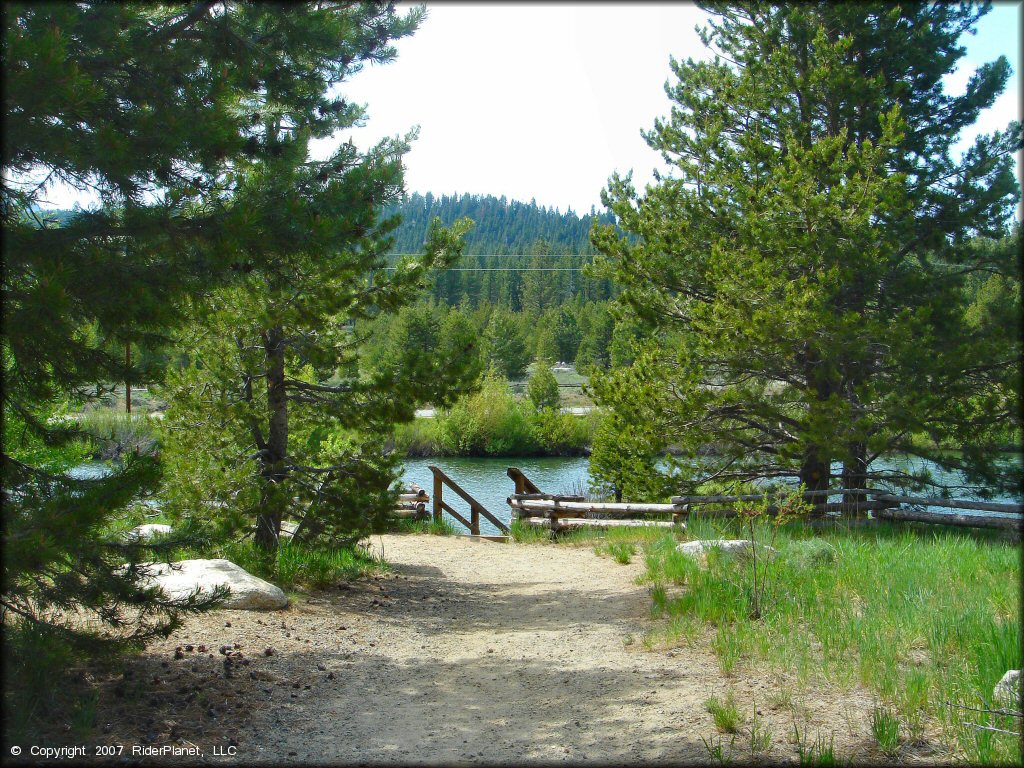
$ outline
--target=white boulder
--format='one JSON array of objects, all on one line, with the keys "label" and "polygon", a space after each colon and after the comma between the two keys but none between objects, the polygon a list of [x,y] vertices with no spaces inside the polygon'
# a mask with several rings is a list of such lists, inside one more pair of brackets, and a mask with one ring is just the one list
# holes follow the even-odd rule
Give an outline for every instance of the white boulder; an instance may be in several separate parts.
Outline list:
[{"label": "white boulder", "polygon": [[[717,539],[715,540],[698,540],[687,542],[677,545],[676,550],[682,553],[696,558],[700,562],[706,562],[707,554],[711,549],[717,549],[724,554],[745,557],[752,557],[751,541],[747,540],[735,540]],[[757,548],[758,557],[774,555],[776,550],[767,545],[759,544]]]},{"label": "white boulder", "polygon": [[159,535],[166,535],[171,534],[173,529],[170,525],[162,524],[144,524],[136,527],[128,531],[124,534],[124,538],[129,541],[148,541]]},{"label": "white boulder", "polygon": [[194,559],[177,562],[170,565],[163,563],[150,566],[150,583],[161,587],[168,596],[174,598],[183,598],[199,588],[208,593],[222,584],[230,589],[230,594],[222,604],[222,608],[253,610],[274,610],[288,607],[288,598],[280,588],[247,572],[239,566],[225,559]]},{"label": "white boulder", "polygon": [[1008,670],[996,685],[993,691],[993,700],[1000,705],[1018,709],[1022,706],[1021,670]]}]

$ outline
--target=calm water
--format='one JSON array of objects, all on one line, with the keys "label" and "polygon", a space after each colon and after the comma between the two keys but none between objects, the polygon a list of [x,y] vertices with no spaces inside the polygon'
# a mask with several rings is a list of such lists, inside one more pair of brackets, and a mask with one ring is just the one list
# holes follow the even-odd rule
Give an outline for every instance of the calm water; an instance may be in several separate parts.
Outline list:
[{"label": "calm water", "polygon": [[[433,476],[427,466],[436,465],[496,517],[507,524],[510,519],[510,509],[505,500],[514,492],[514,484],[505,472],[509,466],[516,466],[541,489],[546,492],[566,494],[584,492],[590,480],[587,458],[446,458],[437,457],[428,459],[406,459],[402,483],[407,487],[414,482],[433,496]],[[443,499],[469,520],[469,505],[453,492],[447,489]],[[501,533],[488,520],[481,518],[481,534]],[[459,533],[466,532],[463,525],[452,519]]]}]

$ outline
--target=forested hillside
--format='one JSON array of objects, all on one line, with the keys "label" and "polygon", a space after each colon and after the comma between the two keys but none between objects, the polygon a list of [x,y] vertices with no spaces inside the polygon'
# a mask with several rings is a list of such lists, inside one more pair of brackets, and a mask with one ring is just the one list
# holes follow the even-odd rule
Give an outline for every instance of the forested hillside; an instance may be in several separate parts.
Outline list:
[{"label": "forested hillside", "polygon": [[446,227],[463,216],[471,219],[476,223],[465,239],[465,253],[470,254],[519,254],[531,252],[543,240],[548,252],[564,254],[590,254],[589,230],[595,217],[603,223],[613,223],[613,218],[608,214],[598,215],[592,207],[589,214],[580,216],[570,209],[564,213],[538,205],[535,200],[525,203],[502,196],[463,194],[435,196],[429,192],[425,195],[414,193],[386,210],[387,215],[400,214],[403,221],[395,232],[395,251],[399,253],[414,253],[421,249],[430,221],[437,216]]},{"label": "forested hillside", "polygon": [[608,214],[599,215],[594,212],[580,216],[570,210],[564,213],[538,205],[533,199],[528,203],[491,196],[414,194],[388,208],[387,215],[400,215],[402,220],[394,235],[394,252],[403,254],[420,252],[430,223],[436,216],[446,227],[462,217],[469,217],[475,224],[466,237],[463,258],[434,284],[433,295],[439,301],[450,305],[467,304],[475,308],[483,304],[499,305],[517,312],[524,309],[537,312],[575,298],[590,301],[606,300],[612,295],[611,281],[586,278],[581,268],[592,260],[589,233],[593,220],[612,225],[614,219]]}]

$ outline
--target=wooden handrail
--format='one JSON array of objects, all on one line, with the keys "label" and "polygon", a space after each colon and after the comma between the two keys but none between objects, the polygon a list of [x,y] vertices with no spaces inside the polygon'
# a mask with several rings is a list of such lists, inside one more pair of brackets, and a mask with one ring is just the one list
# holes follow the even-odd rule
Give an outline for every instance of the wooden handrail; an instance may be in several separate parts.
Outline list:
[{"label": "wooden handrail", "polygon": [[518,467],[509,467],[507,470],[507,475],[515,484],[515,494],[530,493],[543,493]]},{"label": "wooden handrail", "polygon": [[510,531],[508,527],[491,513],[479,502],[448,476],[438,467],[432,465],[427,466],[433,474],[434,480],[434,509],[435,519],[440,519],[440,513],[442,509],[450,510],[450,506],[442,502],[443,485],[446,485],[470,505],[471,511],[472,523],[466,523],[464,518],[459,516],[460,521],[469,528],[474,535],[479,535],[479,516],[481,515],[487,519],[504,534],[508,535]]}]

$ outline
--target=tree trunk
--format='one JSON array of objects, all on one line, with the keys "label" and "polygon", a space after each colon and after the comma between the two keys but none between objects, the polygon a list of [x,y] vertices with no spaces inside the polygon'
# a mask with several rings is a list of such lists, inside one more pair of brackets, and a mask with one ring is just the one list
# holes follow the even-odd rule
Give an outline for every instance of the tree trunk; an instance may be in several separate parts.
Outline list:
[{"label": "tree trunk", "polygon": [[275,327],[263,334],[263,340],[267,365],[266,373],[268,400],[268,437],[265,449],[262,453],[262,486],[255,541],[257,547],[267,551],[275,550],[278,545],[282,516],[280,484],[288,474],[284,466],[288,448],[288,417],[284,370],[284,354],[283,331],[280,327]]},{"label": "tree trunk", "polygon": [[[844,462],[841,478],[842,487],[848,489],[863,489],[867,487],[867,448],[864,442],[855,442],[848,446],[849,456]],[[848,499],[853,514],[857,516],[862,514],[860,509],[867,497],[853,496]]]},{"label": "tree trunk", "polygon": [[[822,445],[810,439],[805,445],[803,457],[799,472],[799,480],[809,492],[828,489],[831,473],[831,453],[827,445]],[[834,379],[824,368],[824,364],[816,351],[809,349],[805,351],[803,360],[808,388],[814,393],[809,417],[814,417],[813,409],[817,408],[817,404],[828,400],[838,387]],[[812,425],[815,420],[810,418]]]}]

